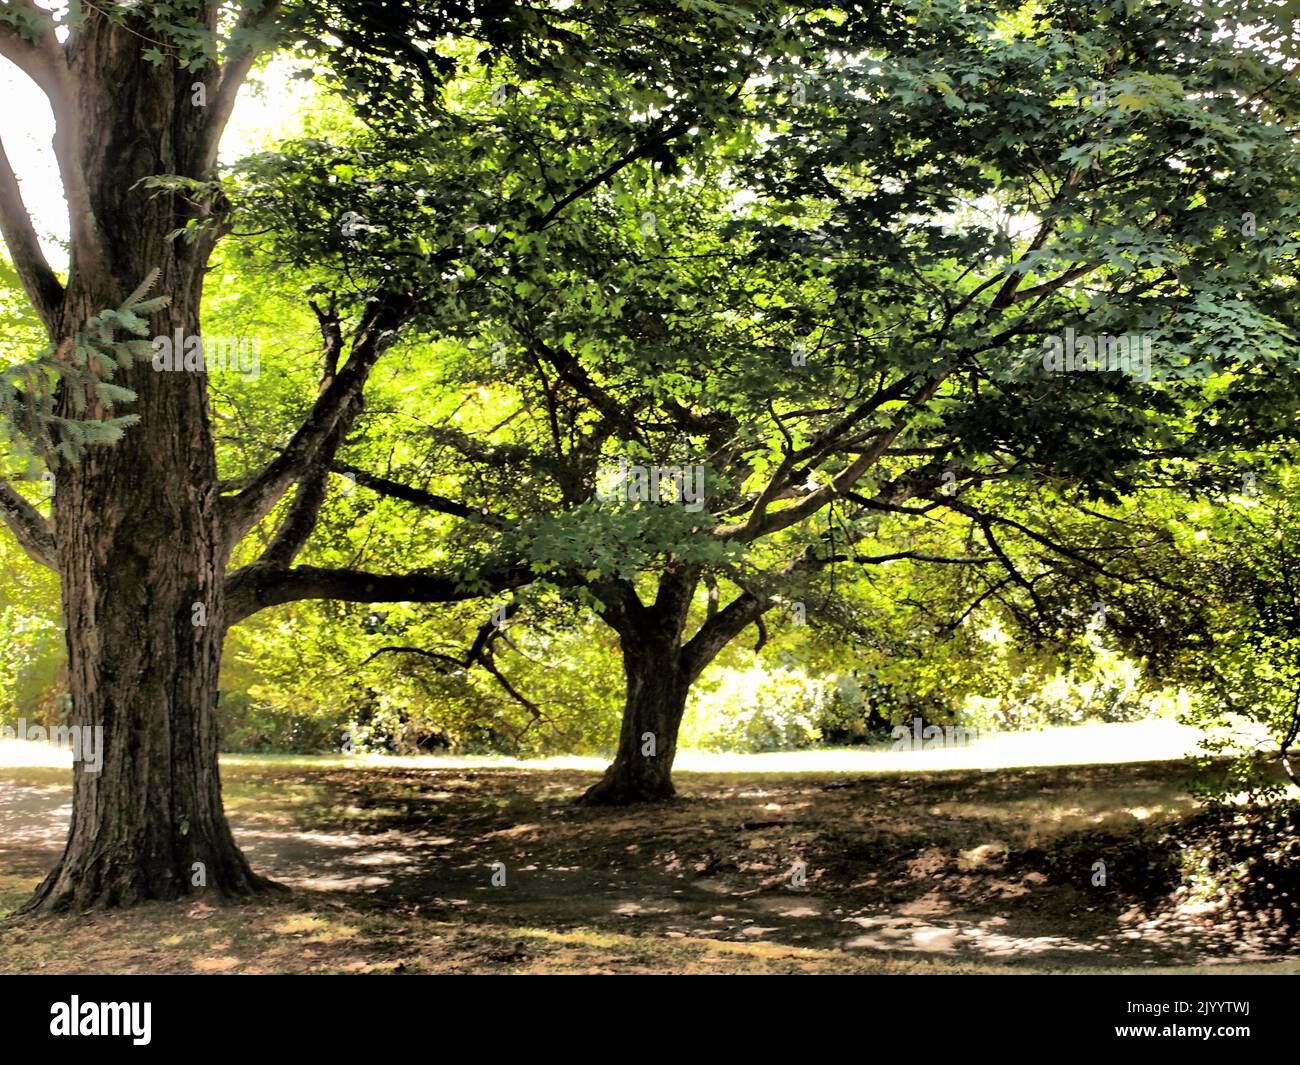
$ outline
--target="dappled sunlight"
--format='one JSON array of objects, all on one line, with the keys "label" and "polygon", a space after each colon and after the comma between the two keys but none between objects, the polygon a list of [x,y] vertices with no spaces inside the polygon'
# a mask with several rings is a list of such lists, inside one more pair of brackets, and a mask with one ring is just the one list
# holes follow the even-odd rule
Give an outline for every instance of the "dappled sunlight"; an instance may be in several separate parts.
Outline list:
[{"label": "dappled sunlight", "polygon": [[1016,926],[1035,922],[1012,921],[1002,915],[973,920],[958,918],[940,923],[897,915],[845,918],[845,922],[864,930],[848,937],[843,944],[848,951],[915,951],[1011,961],[1039,960],[1073,966],[1073,959],[1092,956],[1097,962],[1118,955],[1152,966],[1180,957],[1206,964],[1229,950],[1237,960],[1262,960],[1270,956],[1263,944],[1248,936],[1242,941],[1189,921],[1170,920],[1145,922],[1143,927],[1095,935],[1095,928],[1081,928],[1077,934],[1046,933]]},{"label": "dappled sunlight", "polygon": [[992,799],[984,802],[956,802],[939,804],[930,810],[934,815],[970,819],[985,819],[1009,823],[1030,823],[1041,828],[1049,827],[1053,830],[1120,825],[1127,823],[1135,823],[1192,812],[1198,805],[1193,797],[1176,795],[1171,793],[1166,803],[1141,807],[1136,811],[1110,805],[1102,795],[1095,798],[1084,795],[1073,796],[1074,802],[1055,803],[1039,798],[1032,798],[1001,804]]},{"label": "dappled sunlight", "polygon": [[1087,767],[1064,767],[1068,774],[1072,768],[1078,768],[1079,780],[1076,786],[1043,783],[1038,787],[1008,790],[1002,788],[970,789],[951,800],[937,803],[927,808],[929,816],[1030,826],[1035,835],[1090,828],[1131,826],[1186,815],[1199,808],[1186,786],[1189,775],[1182,774],[1127,778],[1104,789],[1089,787],[1091,775]]},{"label": "dappled sunlight", "polygon": [[[1021,967],[1135,966],[1276,957],[1287,941],[1227,923],[1221,908],[1195,897],[1116,895],[1089,887],[1089,865],[1100,853],[1116,879],[1138,891],[1170,860],[1171,848],[1150,827],[1197,809],[1184,790],[1187,768],[1179,761],[1009,768],[999,772],[768,773],[695,772],[679,780],[682,800],[651,808],[599,809],[572,803],[596,774],[557,769],[537,772],[482,758],[483,767],[438,766],[438,758],[402,759],[401,764],[347,767],[251,757],[226,765],[232,830],[256,870],[302,893],[348,910],[349,919],[411,907],[439,926],[580,928],[646,942],[714,944],[713,949],[824,950],[882,965],[903,958]],[[68,786],[17,784],[12,777],[55,769],[0,769],[0,866],[35,876],[56,861],[69,822]],[[215,972],[238,952],[208,953]],[[509,943],[498,951],[503,965],[522,955]],[[309,924],[287,938],[318,941]]]},{"label": "dappled sunlight", "polygon": [[14,784],[0,779],[0,840],[5,848],[55,849],[62,846],[67,836],[68,825],[72,812],[70,788],[46,787]]}]

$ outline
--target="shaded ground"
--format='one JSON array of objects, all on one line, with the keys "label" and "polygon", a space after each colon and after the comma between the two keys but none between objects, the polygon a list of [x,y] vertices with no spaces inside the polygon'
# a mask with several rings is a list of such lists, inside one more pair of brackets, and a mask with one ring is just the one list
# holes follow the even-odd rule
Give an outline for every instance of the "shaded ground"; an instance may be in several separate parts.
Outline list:
[{"label": "shaded ground", "polygon": [[[341,768],[252,760],[223,769],[231,821],[254,866],[295,891],[227,910],[199,901],[0,928],[0,971],[614,971],[1057,971],[1186,968],[1300,972],[1300,951],[1290,934],[1225,912],[1185,881],[1167,830],[1192,811],[1182,762],[845,776],[680,774],[678,802],[632,811],[590,809],[571,802],[593,778],[579,771],[470,768]],[[0,769],[0,910],[18,905],[58,856],[70,810],[64,769]]]}]

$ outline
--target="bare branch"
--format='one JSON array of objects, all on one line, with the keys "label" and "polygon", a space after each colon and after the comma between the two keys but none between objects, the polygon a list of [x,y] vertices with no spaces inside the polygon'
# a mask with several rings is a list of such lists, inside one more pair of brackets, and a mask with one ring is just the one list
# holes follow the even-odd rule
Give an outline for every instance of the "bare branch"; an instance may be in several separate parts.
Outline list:
[{"label": "bare branch", "polygon": [[23,199],[18,181],[2,142],[0,142],[0,232],[28,298],[48,333],[54,336],[64,295],[63,287],[45,257]]},{"label": "bare branch", "polygon": [[207,173],[216,163],[220,140],[234,107],[239,92],[255,62],[275,42],[275,29],[282,2],[278,0],[245,0],[234,31],[239,37],[227,52],[218,74],[215,95],[207,110],[207,119],[202,135],[199,159],[200,172]]},{"label": "bare branch", "polygon": [[324,466],[323,449],[355,400],[361,395],[372,368],[384,352],[397,338],[397,330],[414,306],[414,298],[404,293],[388,293],[373,300],[354,338],[348,362],[322,391],[308,416],[281,453],[239,493],[222,501],[229,544],[236,544],[265,516],[294,484]]},{"label": "bare branch", "polygon": [[[1056,554],[1088,568],[1108,578],[1124,583],[1134,583],[1131,579],[1110,569],[1085,553],[1087,549],[1062,544],[1024,524],[1006,516],[980,510],[954,497],[945,497],[934,501],[945,507],[970,518],[984,528],[994,524],[1013,529]],[[1179,595],[1194,595],[1194,589],[1178,585],[1153,574],[1146,574],[1143,579],[1156,586]]]}]

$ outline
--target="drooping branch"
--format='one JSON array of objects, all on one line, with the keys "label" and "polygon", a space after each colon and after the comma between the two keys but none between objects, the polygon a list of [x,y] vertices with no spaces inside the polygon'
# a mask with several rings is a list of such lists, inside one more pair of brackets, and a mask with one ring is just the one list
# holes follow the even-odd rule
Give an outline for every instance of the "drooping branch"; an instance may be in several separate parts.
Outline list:
[{"label": "drooping branch", "polygon": [[[692,677],[698,676],[721,650],[752,623],[759,629],[758,651],[767,640],[762,618],[774,603],[775,588],[759,588],[735,573],[730,577],[741,589],[740,594],[721,610],[717,610],[716,596],[712,591],[705,619],[683,649],[684,661]],[[876,555],[817,553],[805,548],[776,574],[779,580],[799,579],[840,560],[865,565],[876,565],[904,559],[924,563],[986,565],[994,560],[987,556],[952,556],[912,550]],[[924,476],[912,471],[882,486],[878,498],[881,509],[902,510],[901,504],[928,487],[934,488]],[[844,545],[849,549],[867,536],[866,531],[858,530],[847,535]],[[855,495],[845,490],[844,495]]]},{"label": "drooping branch", "polygon": [[[1011,528],[1063,558],[1081,565],[1107,578],[1123,583],[1134,583],[1129,577],[1115,572],[1086,553],[1087,549],[1064,544],[1008,516],[981,510],[954,497],[944,497],[935,501],[943,506],[967,517],[984,527],[995,525]],[[1155,574],[1145,574],[1142,580],[1177,595],[1189,596],[1195,594],[1195,590],[1166,580]]]},{"label": "drooping branch", "polygon": [[988,545],[1014,583],[1025,590],[1034,606],[1035,614],[1026,619],[1027,627],[1037,635],[1041,633],[1041,623],[1049,618],[1049,611],[1035,586],[1046,574],[1041,572],[1031,579],[1024,576],[997,539],[990,521],[975,519]]},{"label": "drooping branch", "polygon": [[541,710],[538,704],[519,691],[496,663],[492,647],[497,638],[505,638],[504,630],[490,619],[481,625],[475,639],[463,658],[419,647],[394,645],[379,648],[362,662],[363,666],[385,653],[403,653],[421,656],[442,666],[449,669],[467,671],[477,664],[492,676],[509,697],[523,707],[537,720],[541,720]]},{"label": "drooping branch", "polygon": [[0,479],[0,517],[11,530],[26,554],[35,561],[52,569],[57,569],[55,543],[49,523],[37,510],[4,479]]}]

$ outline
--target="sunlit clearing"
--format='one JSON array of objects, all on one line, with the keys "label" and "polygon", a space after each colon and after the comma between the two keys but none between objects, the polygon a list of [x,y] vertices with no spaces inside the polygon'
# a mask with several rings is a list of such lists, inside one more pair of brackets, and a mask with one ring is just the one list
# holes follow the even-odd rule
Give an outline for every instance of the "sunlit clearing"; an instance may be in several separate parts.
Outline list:
[{"label": "sunlit clearing", "polygon": [[[732,753],[690,750],[679,751],[673,768],[681,772],[750,773],[904,772],[922,770],[961,770],[1085,764],[1111,764],[1177,759],[1196,754],[1202,731],[1167,720],[1128,723],[1092,724],[1027,732],[985,734],[966,743],[940,746],[941,740],[927,741],[920,750],[895,750],[889,742],[882,746],[759,753]],[[488,755],[361,755],[224,755],[222,763],[234,765],[272,762],[284,765],[452,768],[523,768],[539,770],[603,770],[608,760],[601,756],[569,756],[533,759]],[[5,740],[0,741],[0,766],[72,766],[71,752],[46,743]]]}]

